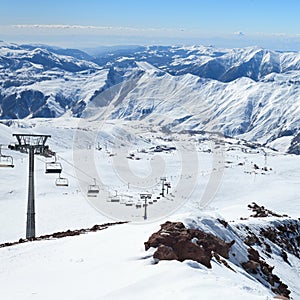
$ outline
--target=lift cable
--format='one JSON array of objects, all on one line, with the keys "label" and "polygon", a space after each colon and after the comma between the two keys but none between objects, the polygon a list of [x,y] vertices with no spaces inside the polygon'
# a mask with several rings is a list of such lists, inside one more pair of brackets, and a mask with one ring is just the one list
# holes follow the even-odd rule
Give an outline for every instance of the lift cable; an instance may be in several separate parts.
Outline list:
[{"label": "lift cable", "polygon": [[68,164],[82,173],[93,180],[94,180],[94,177],[93,177],[87,173],[76,166],[64,158],[58,155],[57,156],[58,158],[64,161]]},{"label": "lift cable", "polygon": [[[73,175],[69,173],[64,170],[63,169],[63,173],[77,180],[79,179]],[[62,159],[70,165],[75,168],[75,166],[74,166],[66,160],[59,156],[60,159]],[[37,157],[35,158],[43,163],[44,163],[46,162],[39,157]],[[90,183],[84,180],[80,180],[83,182],[87,184],[88,186]],[[90,178],[94,179],[94,178],[88,175]],[[79,171],[81,171],[80,169],[76,167]],[[84,173],[83,170],[82,172]]]}]

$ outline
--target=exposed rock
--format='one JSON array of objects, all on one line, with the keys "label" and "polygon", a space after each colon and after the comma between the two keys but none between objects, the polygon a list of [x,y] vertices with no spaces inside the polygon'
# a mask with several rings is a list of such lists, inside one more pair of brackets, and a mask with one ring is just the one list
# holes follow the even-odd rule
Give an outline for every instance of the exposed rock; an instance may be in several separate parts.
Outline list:
[{"label": "exposed rock", "polygon": [[32,238],[24,239],[20,238],[18,241],[14,242],[9,242],[0,244],[0,248],[8,247],[19,244],[31,241],[35,241],[46,240],[56,238],[56,239],[70,236],[74,236],[96,231],[103,230],[109,227],[109,226],[118,225],[124,224],[129,222],[124,222],[120,221],[122,222],[107,223],[99,225],[94,225],[93,227],[74,230],[70,230],[59,232],[54,233]]},{"label": "exposed rock", "polygon": [[249,260],[249,261],[242,263],[243,268],[249,272],[255,274],[259,273],[258,272],[257,270],[260,265],[259,264],[259,263],[252,260]]},{"label": "exposed rock", "polygon": [[[281,248],[283,252],[287,252],[292,254],[299,258],[300,258],[300,248],[299,250],[300,242],[299,244],[300,238],[300,225],[298,221],[292,220],[288,220],[288,222],[284,224],[278,224],[271,227],[261,228],[260,230],[260,234],[267,239]],[[287,260],[287,254],[282,254],[283,260]]]},{"label": "exposed rock", "polygon": [[251,217],[267,217],[271,216],[278,217],[287,217],[287,215],[281,215],[274,212],[265,208],[264,206],[260,206],[254,202],[253,202],[251,206],[249,203],[248,207],[256,214],[251,215]]},{"label": "exposed rock", "polygon": [[[186,228],[183,223],[179,222],[174,223],[168,222],[161,225],[161,229],[157,232],[151,235],[149,239],[145,244],[146,250],[152,247],[157,248],[153,257],[159,260],[175,260],[182,261],[189,259],[196,261],[209,268],[212,267],[211,259],[225,266],[231,270],[236,272],[229,262],[239,267],[243,267],[248,274],[280,297],[282,297],[277,299],[289,299],[291,292],[288,287],[279,276],[274,274],[274,266],[268,264],[262,255],[266,255],[270,258],[281,256],[284,261],[289,264],[288,254],[300,257],[300,221],[289,218],[284,218],[282,216],[269,219],[264,222],[251,222],[228,225],[227,221],[216,219],[211,228],[215,235],[198,229],[194,229]],[[257,216],[280,216],[264,207],[254,203],[249,206]],[[237,247],[231,247],[236,242],[233,240],[229,243],[219,238],[219,231],[221,236],[235,236]],[[203,221],[205,228],[211,223]],[[248,259],[240,260],[248,256]],[[255,245],[255,249],[251,247]]]},{"label": "exposed rock", "polygon": [[214,258],[215,257],[217,261],[225,266],[229,269],[234,272],[236,272],[228,263],[226,260],[221,258],[218,254],[213,252],[212,254]]},{"label": "exposed rock", "polygon": [[217,219],[226,229],[228,225],[228,221],[227,223],[226,221],[221,219]]},{"label": "exposed rock", "polygon": [[211,269],[210,261],[212,257],[212,251],[225,258],[229,258],[229,251],[234,242],[227,243],[212,234],[206,233],[198,229],[188,229],[180,222],[173,223],[169,221],[161,225],[161,229],[157,232],[151,235],[148,241],[144,243],[146,251],[151,247],[158,248],[152,257],[162,260],[178,259],[180,262],[189,259],[194,260]]},{"label": "exposed rock", "polygon": [[289,263],[287,254],[283,249],[281,252],[281,255],[284,261],[288,263]]},{"label": "exposed rock", "polygon": [[256,249],[250,248],[248,250],[248,256],[250,260],[258,261],[259,259],[259,255],[258,251],[254,250]]},{"label": "exposed rock", "polygon": [[251,246],[255,244],[260,244],[259,238],[257,236],[253,234],[249,234],[244,241],[246,245]]},{"label": "exposed rock", "polygon": [[197,244],[205,249],[209,251],[214,251],[214,252],[219,254],[225,258],[229,258],[229,253],[230,247],[234,244],[234,240],[228,243],[225,242],[219,238],[211,234],[206,233],[198,229],[188,229],[188,231],[192,236],[197,238],[198,239]]},{"label": "exposed rock", "polygon": [[178,261],[183,261],[188,259],[196,261],[200,263],[208,268],[211,268],[211,264],[210,261],[212,257],[211,251],[207,249],[202,248],[190,241],[186,240],[181,240],[174,244],[173,248],[178,257]]},{"label": "exposed rock", "polygon": [[273,253],[272,252],[271,246],[267,243],[265,243],[265,247],[267,252],[269,253]]},{"label": "exposed rock", "polygon": [[167,246],[161,245],[161,247],[160,245],[155,253],[154,252],[153,258],[160,260],[179,260],[177,256],[172,248]]},{"label": "exposed rock", "polygon": [[248,261],[241,264],[242,266],[248,273],[257,275],[258,276],[268,282],[271,286],[271,290],[276,294],[281,295],[288,298],[289,300],[290,291],[287,285],[282,282],[280,278],[276,275],[272,273],[274,268],[274,267],[267,264],[264,259],[260,257],[259,252],[252,248],[248,248]]}]

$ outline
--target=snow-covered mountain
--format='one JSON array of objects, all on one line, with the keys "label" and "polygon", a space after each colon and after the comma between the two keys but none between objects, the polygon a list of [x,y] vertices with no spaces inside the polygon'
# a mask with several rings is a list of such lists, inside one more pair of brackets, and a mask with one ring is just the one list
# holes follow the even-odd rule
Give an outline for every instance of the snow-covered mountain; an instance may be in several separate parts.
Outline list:
[{"label": "snow-covered mountain", "polygon": [[[174,134],[159,130],[159,126],[150,128],[145,121],[110,120],[106,124],[64,117],[54,119],[29,119],[12,122],[10,127],[0,124],[1,143],[7,145],[13,141],[12,133],[50,133],[49,146],[58,153],[57,157],[63,168],[62,177],[68,179],[70,186],[56,186],[57,174],[45,174],[45,164],[50,160],[36,155],[35,162],[36,228],[37,241],[25,241],[28,154],[14,151],[7,147],[2,147],[2,154],[14,157],[14,168],[0,168],[0,260],[2,266],[0,276],[2,298],[7,299],[129,299],[218,299],[222,296],[233,300],[300,299],[299,278],[300,263],[298,186],[300,173],[298,168],[299,156],[287,155],[240,140],[207,133],[199,133],[191,135],[187,132]],[[94,178],[89,162],[92,157],[103,185],[98,197],[87,198],[88,185]],[[147,209],[148,222],[144,220],[145,210],[140,204],[140,192],[151,191],[153,200]],[[171,186],[169,193],[160,198],[161,182],[155,176],[167,176]],[[166,221],[177,222],[160,231],[158,243],[149,245],[151,237]],[[213,199],[204,206],[202,201],[210,181],[215,191]],[[176,150],[157,152],[150,150],[162,145],[176,144]],[[130,222],[129,224],[93,226],[110,222],[112,217]],[[96,140],[92,138],[93,125],[99,130]],[[83,150],[77,158],[73,150],[79,148]],[[218,151],[223,152],[223,166],[219,160]],[[79,146],[73,137],[80,133]],[[93,108],[89,106],[85,114],[92,113]]]},{"label": "snow-covered mountain", "polygon": [[236,49],[217,49],[213,47],[196,46],[184,47],[175,46],[165,47],[160,46],[146,47],[126,47],[122,49],[105,49],[90,55],[78,50],[53,48],[45,46],[16,45],[0,42],[0,119],[14,119],[38,117],[58,117],[70,112],[74,116],[87,116],[96,118],[129,119],[147,119],[152,122],[160,123],[169,129],[202,130],[219,131],[226,135],[242,137],[246,139],[270,143],[283,138],[287,149],[293,137],[297,135],[300,125],[299,112],[300,53],[290,52],[277,52],[255,47]]}]

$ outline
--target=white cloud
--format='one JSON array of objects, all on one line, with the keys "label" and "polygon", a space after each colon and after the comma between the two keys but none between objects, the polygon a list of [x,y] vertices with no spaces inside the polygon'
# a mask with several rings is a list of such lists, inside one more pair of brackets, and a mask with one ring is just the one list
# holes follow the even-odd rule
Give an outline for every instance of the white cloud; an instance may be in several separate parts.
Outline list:
[{"label": "white cloud", "polygon": [[76,25],[58,24],[20,24],[16,25],[11,25],[12,28],[21,29],[81,29],[88,30],[92,29],[101,30],[134,30],[134,28],[124,27],[116,27],[102,26],[82,25]]},{"label": "white cloud", "polygon": [[245,36],[245,33],[241,31],[237,31],[237,32],[232,33],[237,36]]},{"label": "white cloud", "polygon": [[246,33],[240,31],[229,33],[217,33],[211,34],[200,28],[192,30],[185,28],[147,28],[121,27],[85,25],[55,24],[19,24],[13,25],[0,26],[0,39],[10,42],[19,43],[51,44],[55,46],[80,48],[93,47],[105,45],[127,45],[131,44],[138,45],[172,45],[176,44],[187,45],[213,45],[217,47],[227,47],[231,48],[235,47],[258,46],[278,50],[300,50],[300,35],[290,35],[279,33],[268,34],[261,32],[244,34]]},{"label": "white cloud", "polygon": [[121,34],[119,33],[126,34],[150,34],[155,35],[178,34],[182,34],[182,29],[166,28],[146,28],[124,27],[101,26],[85,25],[79,25],[57,24],[20,24],[16,25],[11,25],[10,27],[15,30],[32,30],[32,33],[35,33],[36,31],[47,30],[45,31],[52,30],[65,31],[67,32],[72,31],[76,31],[81,34],[83,31],[88,32],[94,33]]}]

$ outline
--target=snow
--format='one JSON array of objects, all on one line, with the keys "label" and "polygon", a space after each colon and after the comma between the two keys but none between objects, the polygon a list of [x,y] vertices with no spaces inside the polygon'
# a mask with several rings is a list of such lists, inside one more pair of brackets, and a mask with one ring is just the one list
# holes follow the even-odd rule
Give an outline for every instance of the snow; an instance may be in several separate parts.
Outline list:
[{"label": "snow", "polygon": [[[162,262],[154,266],[152,260],[144,251],[141,241],[145,241],[157,225],[151,224],[151,226],[136,226],[128,225],[116,226],[100,232],[78,237],[67,238],[62,241],[35,242],[27,245],[17,246],[1,250],[1,255],[5,257],[6,263],[1,273],[2,296],[6,299],[49,299],[57,298],[64,299],[164,299],[174,298],[179,299],[189,299],[197,297],[216,299],[222,295],[231,299],[266,299],[266,295],[272,296],[268,291],[246,277],[241,281],[239,275],[221,267],[215,262],[211,271],[199,264],[187,261],[183,263],[173,262]],[[29,269],[28,264],[32,265]]]},{"label": "snow", "polygon": [[[263,143],[273,142],[285,131],[299,128],[299,53],[271,51],[257,47],[251,47],[239,49],[219,49],[212,47],[197,46],[181,47],[147,47],[144,52],[140,50],[127,56],[114,54],[106,65],[97,65],[90,61],[80,60],[70,56],[59,55],[41,47],[30,50],[12,44],[2,43],[0,46],[1,64],[9,67],[2,68],[0,76],[3,80],[1,95],[6,99],[11,96],[16,100],[30,91],[40,91],[44,99],[52,98],[50,102],[42,103],[40,109],[45,108],[51,112],[46,117],[62,115],[71,111],[77,116],[83,112],[77,107],[95,101],[99,104],[102,95],[105,101],[101,105],[110,105],[111,114],[114,118],[137,120],[145,118],[164,121],[172,119],[182,119],[187,115],[192,116],[180,124],[180,128],[199,130],[216,130],[225,134]],[[26,99],[27,116],[40,115],[38,110]],[[15,114],[4,100],[3,114],[8,115]],[[42,56],[43,60],[38,63],[30,60],[36,55]],[[118,92],[119,97],[105,99],[111,92]],[[75,71],[67,71],[70,65],[83,69]],[[89,105],[82,114],[90,114]],[[107,94],[98,93],[105,88]],[[211,68],[218,74],[212,74]]]},{"label": "snow", "polygon": [[[45,163],[52,160],[39,157],[35,159],[36,229],[37,235],[87,227],[116,220],[130,221],[130,224],[117,225],[101,231],[62,239],[30,242],[0,249],[0,275],[1,297],[5,299],[180,299],[272,299],[274,294],[242,269],[237,262],[247,261],[247,248],[236,232],[243,234],[243,226],[250,226],[258,235],[260,227],[279,221],[274,218],[241,220],[249,217],[248,204],[255,202],[281,214],[286,214],[295,219],[299,218],[299,156],[285,154],[293,136],[276,137],[284,130],[299,127],[299,101],[298,80],[299,54],[288,53],[282,54],[255,47],[229,50],[210,47],[172,47],[165,53],[161,50],[149,47],[147,51],[159,57],[172,53],[169,63],[163,62],[165,71],[145,59],[136,61],[134,67],[121,68],[121,64],[133,58],[124,56],[115,59],[120,64],[110,69],[62,55],[55,55],[44,49],[25,50],[17,46],[1,42],[1,57],[28,58],[37,54],[46,56],[58,63],[73,63],[79,66],[86,66],[87,70],[73,73],[58,68],[43,70],[42,64],[26,63],[11,76],[24,80],[24,85],[2,88],[3,96],[15,94],[18,99],[23,91],[38,90],[48,97],[48,106],[61,117],[54,119],[30,119],[31,113],[27,119],[0,123],[0,144],[5,144],[1,152],[14,158],[15,168],[0,168],[0,243],[15,241],[25,237],[28,155],[12,151],[5,147],[14,141],[13,133],[50,134],[49,147],[57,153],[57,158],[63,167],[62,177],[69,179],[69,187],[55,187],[56,174],[45,174]],[[180,221],[190,227],[199,228],[229,241],[235,239],[233,250],[236,255],[226,260],[235,273],[213,259],[211,270],[194,261],[160,261],[157,265],[152,257],[154,249],[144,250],[144,243],[165,220]],[[256,80],[243,77],[227,82],[204,78],[188,73],[178,76],[171,75],[172,68],[200,67],[211,61],[219,62],[228,72],[254,60],[261,60],[260,66],[267,69],[273,64],[286,74],[269,73]],[[288,253],[289,266],[275,251],[272,257],[264,256],[265,260],[274,267],[274,271],[291,290],[293,299],[300,299],[299,279],[300,262],[294,255]],[[82,100],[87,106],[83,114],[87,119],[73,118],[71,107]],[[87,197],[88,186],[95,182],[100,188],[99,197]],[[148,199],[146,221],[140,193],[152,193],[151,205]],[[161,197],[161,177],[165,177],[172,187]],[[54,99],[58,94],[71,101],[65,109]],[[97,93],[121,78],[122,82],[104,95]],[[218,131],[238,137],[228,138],[218,134],[196,132],[201,130]],[[278,150],[247,143],[239,138],[258,141]],[[153,151],[158,147],[176,147],[176,150]],[[230,223],[227,229],[216,219],[225,219]],[[28,74],[32,74],[33,82],[27,79]],[[195,130],[191,134],[181,130]]]},{"label": "snow", "polygon": [[[264,166],[264,152],[260,149],[251,149],[234,139],[226,138],[223,148],[224,164],[219,165],[217,172],[222,174],[221,181],[215,185],[215,196],[203,206],[203,196],[210,178],[214,178],[213,161],[217,145],[211,140],[214,136],[193,136],[182,134],[165,135],[154,125],[150,131],[147,122],[114,120],[109,120],[99,128],[99,123],[87,120],[83,121],[66,116],[54,120],[46,119],[20,120],[9,128],[0,123],[0,136],[4,144],[14,141],[11,134],[15,132],[30,132],[51,134],[49,141],[50,148],[57,151],[59,160],[63,166],[63,173],[70,181],[69,187],[55,187],[54,182],[56,176],[44,174],[45,167],[43,158],[36,158],[36,223],[37,235],[70,229],[88,227],[116,219],[131,219],[131,223],[124,225],[116,225],[100,232],[56,240],[32,242],[0,249],[1,264],[0,279],[2,296],[6,299],[153,299],[189,299],[202,297],[216,299],[222,296],[228,299],[271,299],[274,295],[258,282],[250,278],[244,271],[233,264],[234,260],[228,262],[237,272],[231,271],[213,260],[211,270],[195,262],[162,261],[155,265],[151,255],[154,249],[145,252],[143,244],[164,220],[182,221],[191,227],[196,226],[208,232],[221,236],[228,241],[232,239],[231,233],[217,222],[216,218],[229,220],[232,226],[238,226],[240,217],[249,217],[248,204],[254,201],[280,213],[285,213],[295,218],[299,217],[298,188],[299,175],[298,164],[299,156],[280,154],[267,148],[267,167],[273,167],[271,171],[265,172],[258,170],[254,173],[253,164]],[[0,186],[1,193],[0,208],[0,242],[13,241],[25,236],[27,173],[27,155],[4,149],[4,154],[14,155],[15,169],[1,169]],[[170,196],[148,207],[148,221],[143,220],[144,208],[128,207],[121,203],[107,202],[116,189],[119,195],[128,196],[136,203],[140,192],[148,189],[155,194],[160,191],[160,183],[156,183],[155,176],[166,176],[171,182],[171,193],[179,198],[186,194],[186,198],[173,203]],[[280,278],[290,286],[296,300],[300,293],[297,284],[297,271],[300,267],[299,261],[289,254],[289,259],[296,268],[287,269],[279,259],[270,261]],[[93,172],[86,159],[93,153],[95,158],[97,175],[101,179],[102,189],[98,198],[89,200],[86,196],[86,184],[92,180],[81,172]],[[175,145],[177,150],[173,152],[153,153],[148,149],[160,144]],[[82,160],[87,164],[86,169],[76,159],[74,147],[82,150]],[[188,164],[184,169],[185,159],[195,158],[195,148],[198,161],[196,167]],[[239,258],[243,258],[243,244],[237,242],[234,246]],[[124,156],[129,153],[139,156],[141,160],[129,160]],[[188,194],[186,189],[179,190],[182,184],[194,190]],[[79,131],[83,140],[75,147]],[[128,143],[125,148],[121,145],[125,136]],[[94,149],[99,143],[104,148],[100,151]],[[129,189],[123,178],[131,180]],[[74,169],[75,161],[77,166],[81,171]],[[149,163],[155,157],[156,163]],[[163,162],[164,168],[159,168]],[[209,154],[208,149],[214,150]]]}]

